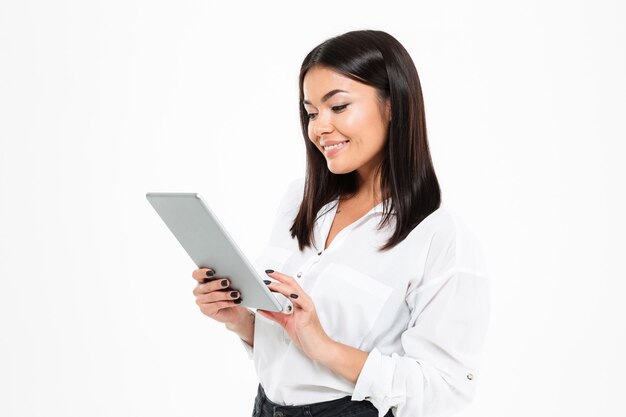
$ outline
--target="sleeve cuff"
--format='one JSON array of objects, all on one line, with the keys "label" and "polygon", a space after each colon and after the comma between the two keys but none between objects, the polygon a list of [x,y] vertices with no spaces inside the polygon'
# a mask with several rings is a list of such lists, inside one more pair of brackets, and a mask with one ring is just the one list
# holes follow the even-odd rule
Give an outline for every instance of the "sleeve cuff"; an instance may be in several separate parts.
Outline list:
[{"label": "sleeve cuff", "polygon": [[381,355],[378,349],[374,348],[369,354],[357,379],[353,394],[351,400],[353,401],[370,400],[371,386],[374,380],[375,370],[378,364],[380,364],[381,359]]},{"label": "sleeve cuff", "polygon": [[380,417],[384,417],[390,409],[388,399],[384,396],[376,395],[374,382],[384,377],[383,372],[383,357],[379,349],[373,348],[369,354],[356,382],[351,401],[357,401],[368,400],[377,408]]}]

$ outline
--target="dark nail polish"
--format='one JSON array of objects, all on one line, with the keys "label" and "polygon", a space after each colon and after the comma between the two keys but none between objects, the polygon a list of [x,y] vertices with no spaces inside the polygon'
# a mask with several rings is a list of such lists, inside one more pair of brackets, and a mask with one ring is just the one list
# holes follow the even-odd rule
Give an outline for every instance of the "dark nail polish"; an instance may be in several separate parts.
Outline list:
[{"label": "dark nail polish", "polygon": [[290,297],[296,299],[298,298],[298,295],[294,293],[295,294],[291,294]]},{"label": "dark nail polish", "polygon": [[267,280],[264,280],[264,283],[267,285],[271,284],[271,281]]},{"label": "dark nail polish", "polygon": [[274,272],[275,271],[271,269],[267,269],[266,271],[265,269],[265,273],[269,274]]},{"label": "dark nail polish", "polygon": [[226,287],[228,286],[228,280],[225,279],[221,281],[221,286]]},{"label": "dark nail polish", "polygon": [[206,276],[210,277],[214,275],[214,271],[212,270],[207,270],[206,272]]},{"label": "dark nail polish", "polygon": [[243,301],[240,299],[236,299],[238,300],[234,300],[235,305],[236,304],[239,304]]},{"label": "dark nail polish", "polygon": [[238,293],[237,291],[233,291],[230,293],[231,297],[235,298],[236,296],[237,298]]}]

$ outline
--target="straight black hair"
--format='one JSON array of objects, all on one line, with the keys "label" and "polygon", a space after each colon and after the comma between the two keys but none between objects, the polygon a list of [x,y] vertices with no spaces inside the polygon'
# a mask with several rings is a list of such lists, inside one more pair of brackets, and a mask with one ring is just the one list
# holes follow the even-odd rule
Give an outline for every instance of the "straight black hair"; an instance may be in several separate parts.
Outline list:
[{"label": "straight black hair", "polygon": [[385,251],[399,244],[425,218],[441,205],[441,192],[432,161],[428,144],[423,99],[420,82],[416,68],[408,52],[395,38],[383,31],[363,30],[353,31],[328,39],[310,51],[302,62],[299,78],[299,106],[302,132],[304,137],[307,161],[303,199],[290,231],[292,237],[297,237],[300,251],[312,244],[313,229],[317,214],[324,205],[340,196],[357,192],[358,179],[355,171],[345,174],[334,174],[329,170],[324,156],[308,136],[309,119],[304,106],[303,81],[308,70],[315,66],[326,67],[350,78],[376,88],[380,99],[390,99],[391,114],[382,164],[377,168],[380,176],[383,205],[383,218],[379,225],[379,229],[388,224],[391,216],[395,216],[395,230],[389,239],[378,251]]}]

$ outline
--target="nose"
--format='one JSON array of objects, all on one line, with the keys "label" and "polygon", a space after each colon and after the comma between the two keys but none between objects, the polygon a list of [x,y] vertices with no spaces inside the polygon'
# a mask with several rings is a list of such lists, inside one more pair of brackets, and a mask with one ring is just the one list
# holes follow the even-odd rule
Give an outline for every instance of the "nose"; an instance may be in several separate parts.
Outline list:
[{"label": "nose", "polygon": [[334,129],[330,119],[330,116],[325,112],[320,111],[316,118],[310,122],[314,135],[318,138],[326,134],[331,133]]}]

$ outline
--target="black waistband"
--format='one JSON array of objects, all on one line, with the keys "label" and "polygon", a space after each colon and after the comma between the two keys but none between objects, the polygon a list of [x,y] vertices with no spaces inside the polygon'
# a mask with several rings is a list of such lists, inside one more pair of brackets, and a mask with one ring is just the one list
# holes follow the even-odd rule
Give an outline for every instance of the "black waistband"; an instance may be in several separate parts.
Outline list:
[{"label": "black waistband", "polygon": [[254,417],[331,417],[347,411],[348,410],[353,411],[370,409],[375,410],[375,408],[371,402],[367,401],[351,401],[351,396],[348,396],[333,400],[296,406],[286,406],[275,403],[268,399],[262,386],[259,384],[254,406]]}]

